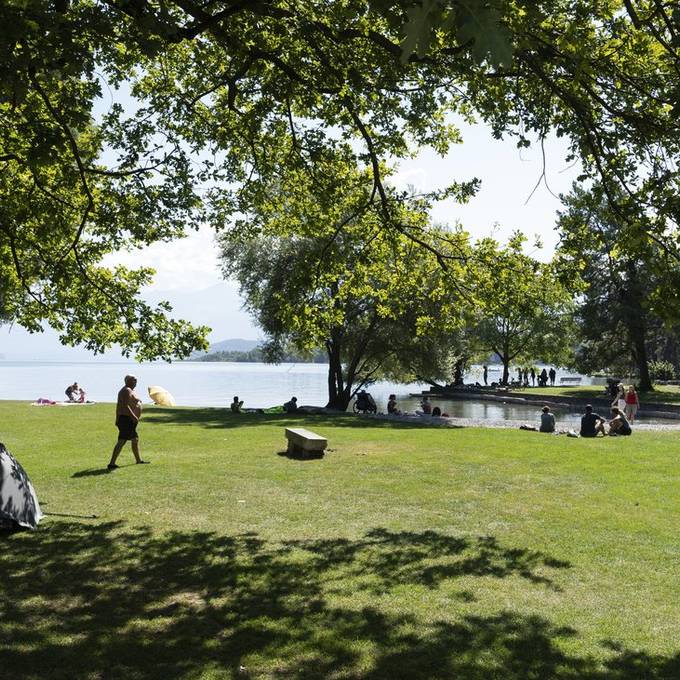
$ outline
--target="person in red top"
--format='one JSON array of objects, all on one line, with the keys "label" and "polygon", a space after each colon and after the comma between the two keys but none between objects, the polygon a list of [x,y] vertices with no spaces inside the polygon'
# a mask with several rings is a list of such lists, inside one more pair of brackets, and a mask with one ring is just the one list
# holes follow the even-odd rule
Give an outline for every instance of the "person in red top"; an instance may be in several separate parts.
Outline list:
[{"label": "person in red top", "polygon": [[625,406],[624,411],[626,417],[630,423],[634,422],[636,414],[640,405],[638,395],[633,385],[630,385],[625,395]]},{"label": "person in red top", "polygon": [[138,436],[136,428],[141,416],[141,401],[133,390],[137,384],[136,376],[126,375],[124,381],[124,387],[118,392],[115,423],[119,431],[118,440],[113,450],[111,460],[106,469],[111,470],[118,468],[116,461],[123,447],[127,441],[131,441],[132,451],[137,464],[145,464],[149,462],[141,459],[139,452]]}]

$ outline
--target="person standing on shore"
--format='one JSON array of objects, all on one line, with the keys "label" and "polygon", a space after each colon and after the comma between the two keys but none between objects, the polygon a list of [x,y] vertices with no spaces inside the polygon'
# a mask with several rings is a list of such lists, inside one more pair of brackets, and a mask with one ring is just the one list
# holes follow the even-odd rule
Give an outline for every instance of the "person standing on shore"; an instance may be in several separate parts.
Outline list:
[{"label": "person standing on shore", "polygon": [[488,366],[484,364],[483,369],[483,381],[485,386],[489,385],[488,384]]},{"label": "person standing on shore", "polygon": [[639,398],[634,386],[630,385],[625,395],[625,410],[624,408],[625,415],[631,425],[634,423],[636,415],[640,405]]},{"label": "person standing on shore", "polygon": [[549,371],[549,375],[550,385],[552,388],[555,384],[556,374],[554,367],[551,367]]},{"label": "person standing on shore", "polygon": [[623,384],[619,382],[617,386],[617,392],[615,397],[610,406],[618,408],[619,411],[624,412],[626,403],[626,392]]},{"label": "person standing on shore", "polygon": [[137,384],[137,377],[127,374],[124,379],[124,387],[118,392],[115,423],[119,432],[118,439],[113,450],[111,460],[107,467],[108,470],[113,470],[118,468],[116,461],[127,440],[131,442],[133,455],[137,464],[146,464],[150,461],[141,460],[139,449],[139,440],[136,428],[141,416],[141,401],[133,390]]}]

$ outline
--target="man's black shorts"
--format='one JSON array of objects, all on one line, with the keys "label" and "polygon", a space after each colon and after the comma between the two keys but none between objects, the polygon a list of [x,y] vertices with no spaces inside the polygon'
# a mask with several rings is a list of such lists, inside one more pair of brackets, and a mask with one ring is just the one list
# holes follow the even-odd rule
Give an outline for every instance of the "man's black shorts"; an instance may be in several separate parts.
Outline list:
[{"label": "man's black shorts", "polygon": [[119,431],[119,440],[133,440],[138,439],[138,435],[136,429],[137,424],[132,417],[125,415],[118,415],[116,419],[116,425]]}]

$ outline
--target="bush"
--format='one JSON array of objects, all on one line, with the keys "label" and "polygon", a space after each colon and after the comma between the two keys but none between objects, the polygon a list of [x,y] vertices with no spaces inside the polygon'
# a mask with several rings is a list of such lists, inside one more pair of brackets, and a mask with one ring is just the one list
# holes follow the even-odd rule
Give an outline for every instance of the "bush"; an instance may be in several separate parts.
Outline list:
[{"label": "bush", "polygon": [[660,361],[651,361],[648,366],[651,379],[654,381],[663,380],[672,380],[676,378],[677,373],[673,364],[668,361],[662,360]]}]

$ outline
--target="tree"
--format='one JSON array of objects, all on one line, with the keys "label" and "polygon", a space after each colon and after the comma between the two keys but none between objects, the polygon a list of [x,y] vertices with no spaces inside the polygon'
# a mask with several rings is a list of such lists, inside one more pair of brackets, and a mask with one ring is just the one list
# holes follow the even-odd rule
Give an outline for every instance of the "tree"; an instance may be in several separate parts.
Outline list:
[{"label": "tree", "polygon": [[[274,361],[289,344],[303,352],[323,345],[328,357],[328,406],[344,410],[357,390],[386,373],[419,350],[423,338],[442,337],[456,325],[452,314],[436,313],[450,308],[455,293],[444,285],[444,273],[434,254],[401,234],[391,234],[381,221],[381,215],[365,202],[372,190],[371,174],[351,170],[343,158],[328,159],[327,175],[335,178],[335,191],[331,194],[326,184],[284,182],[271,192],[267,210],[252,214],[246,239],[243,224],[223,234],[220,241],[225,274],[238,279],[247,307],[269,338],[264,350]],[[457,246],[460,264],[466,256],[467,235],[438,233],[437,239],[448,242],[451,253]],[[423,223],[419,238],[425,243],[436,239],[426,228],[425,208],[415,203],[409,221]]]},{"label": "tree", "polygon": [[4,27],[0,47],[3,79],[0,88],[0,235],[1,298],[3,317],[38,332],[46,322],[58,330],[63,343],[81,344],[98,353],[118,342],[126,354],[133,352],[140,358],[184,356],[204,346],[207,329],[168,319],[169,306],[164,303],[153,309],[138,299],[139,289],[151,280],[152,270],[106,269],[99,264],[106,254],[125,247],[137,247],[182,235],[185,221],[197,220],[201,204],[191,186],[193,180],[187,155],[180,150],[149,149],[142,139],[132,158],[123,159],[115,170],[108,169],[100,160],[109,131],[93,122],[91,111],[100,90],[95,72],[98,57],[105,65],[116,46],[107,46],[102,21],[89,12],[93,7],[69,8],[68,2],[17,2],[11,0],[0,7],[0,21]]},{"label": "tree", "polygon": [[[107,272],[99,267],[102,255],[119,246],[135,246],[180,236],[186,228],[205,222],[218,228],[236,216],[264,207],[282,166],[317,177],[324,150],[344,143],[373,177],[369,202],[382,213],[383,226],[397,239],[404,235],[423,246],[417,221],[412,224],[385,187],[382,160],[406,156],[416,145],[429,144],[442,153],[459,137],[447,122],[446,111],[478,115],[492,125],[497,135],[516,134],[521,146],[554,130],[569,137],[587,176],[599,176],[614,208],[620,191],[655,209],[656,220],[626,226],[636,238],[654,240],[677,261],[678,179],[674,164],[678,156],[678,12],[655,0],[617,1],[512,0],[451,2],[408,0],[347,0],[342,2],[155,0],[8,0],[0,5],[0,136],[1,193],[0,266],[11,273],[3,282],[3,303],[12,318],[34,330],[44,321],[61,328],[63,341],[84,342],[97,351],[114,341],[150,355],[200,344],[202,334],[164,320],[164,309],[148,310],[135,295],[150,273]],[[471,180],[452,187],[457,196],[468,197],[476,186]],[[94,114],[102,96],[113,99],[104,114]]]},{"label": "tree", "polygon": [[477,296],[485,302],[479,311],[476,325],[473,330],[478,350],[486,354],[493,352],[499,356],[503,365],[502,384],[508,384],[510,362],[537,359],[554,362],[562,361],[570,347],[573,305],[569,292],[558,281],[552,266],[535,261],[522,253],[523,236],[518,235],[504,248],[500,248],[490,239],[479,245],[488,262],[487,276],[480,284]]},{"label": "tree", "polygon": [[[384,2],[396,18],[399,8],[407,10],[403,28],[410,38],[406,44],[417,47],[419,55],[440,62],[451,58],[452,46],[468,36],[479,61],[471,66],[463,87],[471,105],[493,128],[496,135],[514,134],[520,147],[529,145],[534,137],[541,142],[550,131],[570,139],[571,158],[581,163],[583,178],[598,182],[610,209],[617,217],[620,239],[655,243],[676,266],[680,259],[678,187],[680,183],[677,161],[680,148],[680,7],[677,3],[646,0],[564,2],[560,0],[516,2],[509,0],[486,4],[475,0],[463,4],[485,30],[470,37],[466,32],[466,12],[458,4],[437,0],[421,2]],[[655,215],[653,219],[628,221],[630,201]]]},{"label": "tree", "polygon": [[[451,133],[445,122],[435,122],[440,104],[436,96],[403,89],[405,72],[397,57],[400,48],[372,31],[373,19],[360,16],[362,3],[332,3],[295,7],[282,2],[245,3],[157,2],[142,0],[9,0],[0,6],[0,120],[0,260],[3,314],[32,331],[46,322],[61,331],[61,341],[101,351],[115,342],[142,357],[182,355],[204,344],[205,331],[166,319],[167,305],[153,310],[138,300],[138,290],[150,280],[151,271],[109,271],[100,265],[103,256],[118,248],[135,247],[178,237],[205,221],[219,228],[229,216],[264,200],[281,164],[295,165],[299,172],[316,172],[318,152],[337,141],[337,133],[325,134],[320,125],[333,126],[346,141],[362,129],[372,163],[384,155],[407,153],[407,137],[446,148]],[[104,113],[94,113],[102,100],[111,99]]]},{"label": "tree", "polygon": [[[357,390],[373,382],[382,375],[383,365],[397,360],[405,337],[417,331],[403,322],[417,314],[423,289],[429,275],[427,271],[415,269],[417,264],[422,265],[423,252],[412,246],[405,252],[395,254],[394,242],[387,242],[383,235],[375,235],[369,247],[364,249],[365,221],[358,229],[346,227],[330,247],[324,237],[281,237],[255,238],[233,247],[223,241],[223,256],[226,272],[238,278],[246,304],[267,336],[264,350],[269,359],[276,361],[285,345],[291,344],[301,352],[321,344],[326,349],[328,363],[328,407],[344,410]],[[395,277],[391,267],[399,267],[401,276]],[[319,266],[323,261],[323,273],[319,276]]]},{"label": "tree", "polygon": [[[577,311],[577,316],[581,343],[576,355],[576,367],[585,372],[607,369],[628,369],[631,363],[637,369],[640,390],[653,389],[648,366],[653,337],[658,339],[663,318],[673,318],[672,302],[665,291],[672,289],[667,276],[678,269],[666,262],[664,250],[654,242],[622,238],[618,213],[612,210],[601,185],[597,184],[587,190],[577,185],[565,199],[566,209],[560,215],[558,223],[560,234],[559,258],[563,267],[574,270],[585,285]],[[626,223],[645,222],[651,219],[639,205],[628,202]]]}]

